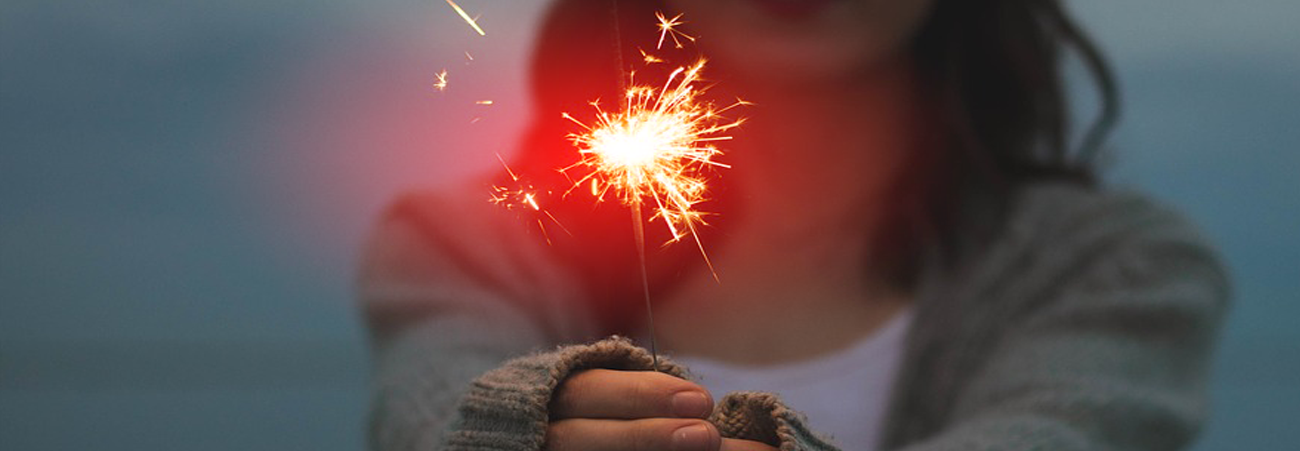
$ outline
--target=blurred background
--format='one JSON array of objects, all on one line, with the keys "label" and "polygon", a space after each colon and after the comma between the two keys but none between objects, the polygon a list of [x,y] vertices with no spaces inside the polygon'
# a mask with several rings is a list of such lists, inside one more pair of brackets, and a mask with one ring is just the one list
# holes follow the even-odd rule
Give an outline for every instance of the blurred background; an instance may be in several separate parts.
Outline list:
[{"label": "blurred background", "polygon": [[[353,300],[354,266],[367,229],[387,200],[404,188],[445,184],[497,165],[494,153],[508,154],[528,113],[522,75],[529,43],[543,1],[535,0],[463,0],[459,3],[479,19],[488,36],[478,36],[440,0],[233,0],[210,2],[6,0],[0,7],[0,450],[122,449],[255,450],[363,448],[368,385],[365,336]],[[1300,154],[1300,3],[1288,0],[1211,1],[1075,0],[1068,3],[1110,54],[1122,80],[1127,110],[1107,164],[1111,183],[1143,190],[1186,211],[1220,247],[1234,275],[1236,301],[1215,365],[1213,396],[1217,409],[1196,449],[1279,449],[1300,446],[1300,355],[1299,306]],[[448,89],[435,90],[436,72],[448,70]]]}]

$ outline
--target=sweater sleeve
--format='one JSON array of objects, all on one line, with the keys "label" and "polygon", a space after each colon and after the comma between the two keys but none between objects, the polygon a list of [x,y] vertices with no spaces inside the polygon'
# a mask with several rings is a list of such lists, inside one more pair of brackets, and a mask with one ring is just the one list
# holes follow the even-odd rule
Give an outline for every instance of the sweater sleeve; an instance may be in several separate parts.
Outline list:
[{"label": "sweater sleeve", "polygon": [[[544,448],[549,417],[548,408],[552,395],[559,384],[570,375],[584,369],[597,368],[636,371],[652,370],[652,357],[645,349],[634,346],[625,338],[613,337],[583,345],[566,345],[547,352],[538,352],[514,358],[476,379],[458,404],[459,414],[445,444],[445,451],[475,451],[496,450],[505,451],[538,450]],[[803,416],[783,404],[777,395],[763,392],[734,392],[726,395],[719,401],[709,419],[724,437],[759,441],[786,451],[839,451],[809,429]],[[687,379],[687,370],[666,357],[659,361],[659,371]]]},{"label": "sweater sleeve", "polygon": [[1214,255],[1185,220],[1136,196],[1089,197],[1052,195],[1053,205],[1028,205],[1029,215],[1011,220],[1011,249],[1033,249],[1005,259],[1018,261],[1000,275],[982,275],[1016,290],[990,290],[978,299],[999,310],[999,333],[955,400],[944,429],[903,449],[908,451],[1049,449],[1056,450],[1174,450],[1189,444],[1207,415],[1206,387],[1209,356],[1226,309],[1228,290],[1226,276]]},{"label": "sweater sleeve", "polygon": [[384,214],[365,250],[359,283],[361,304],[371,331],[374,389],[370,416],[369,439],[372,450],[436,450],[458,419],[457,401],[474,379],[512,357],[561,342],[582,340],[590,335],[590,323],[583,310],[572,305],[581,294],[571,276],[550,259],[542,239],[522,220],[479,197],[428,193],[405,195]]}]

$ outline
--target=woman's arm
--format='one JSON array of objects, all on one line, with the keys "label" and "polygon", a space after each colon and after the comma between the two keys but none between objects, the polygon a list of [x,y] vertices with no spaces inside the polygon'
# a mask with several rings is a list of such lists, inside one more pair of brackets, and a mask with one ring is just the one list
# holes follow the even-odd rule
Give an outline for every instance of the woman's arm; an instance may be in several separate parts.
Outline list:
[{"label": "woman's arm", "polygon": [[389,450],[435,449],[457,418],[456,403],[471,381],[511,357],[554,344],[588,339],[591,332],[584,310],[573,305],[581,294],[571,276],[550,259],[543,244],[512,214],[474,197],[415,193],[402,198],[386,211],[365,250],[360,281],[362,306],[371,331],[375,387],[370,426],[371,448]]}]

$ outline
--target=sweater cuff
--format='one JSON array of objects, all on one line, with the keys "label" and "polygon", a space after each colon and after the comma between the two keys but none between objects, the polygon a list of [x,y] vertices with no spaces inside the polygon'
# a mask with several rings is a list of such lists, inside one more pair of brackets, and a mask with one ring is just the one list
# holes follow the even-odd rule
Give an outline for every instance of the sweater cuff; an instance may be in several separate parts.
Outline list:
[{"label": "sweater cuff", "polygon": [[837,451],[839,449],[808,429],[804,416],[788,407],[775,394],[763,392],[732,392],[723,397],[717,404],[713,413],[708,420],[719,429],[723,437],[749,440],[762,442],[778,448],[783,451]]},{"label": "sweater cuff", "polygon": [[[443,448],[451,451],[520,450],[542,450],[549,421],[548,406],[556,387],[572,373],[593,368],[640,371],[653,370],[653,359],[649,352],[620,337],[612,337],[591,344],[563,346],[553,351],[515,358],[477,378],[459,402],[458,415]],[[739,392],[727,395],[718,404],[709,419],[725,437],[760,441],[785,450],[833,451],[837,450],[807,429],[801,416],[788,408],[772,393]],[[661,357],[659,371],[687,380],[687,369]]]},{"label": "sweater cuff", "polygon": [[[513,359],[477,378],[459,402],[457,419],[453,424],[444,449],[459,451],[508,450],[540,450],[544,443],[549,417],[548,406],[555,388],[572,373],[587,369],[597,368],[623,370],[653,370],[653,358],[647,351],[634,345],[626,338],[612,337],[591,344],[563,346],[551,352],[537,353]],[[660,361],[660,371],[679,377],[684,377],[686,373],[683,368],[671,362]]]}]

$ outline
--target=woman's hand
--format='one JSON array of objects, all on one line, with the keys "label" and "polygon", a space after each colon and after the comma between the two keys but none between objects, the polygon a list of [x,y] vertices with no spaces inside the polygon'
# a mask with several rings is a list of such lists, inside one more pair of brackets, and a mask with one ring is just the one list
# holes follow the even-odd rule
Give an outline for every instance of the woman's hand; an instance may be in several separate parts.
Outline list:
[{"label": "woman's hand", "polygon": [[712,412],[713,402],[707,390],[691,382],[660,372],[592,369],[570,375],[557,389],[550,404],[551,422],[548,427],[546,445],[547,451],[776,451],[772,447],[758,442],[743,440],[723,439],[715,427],[704,420]]}]

